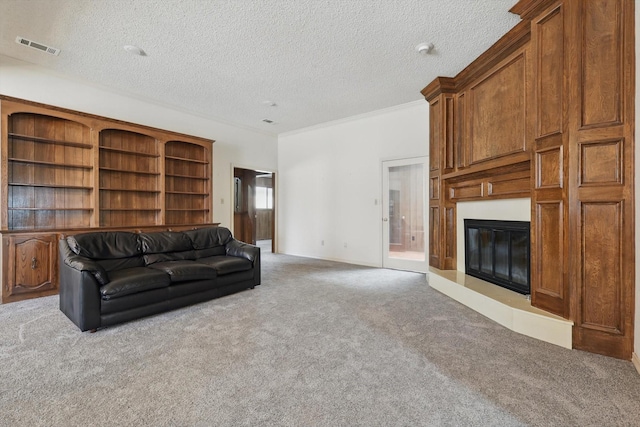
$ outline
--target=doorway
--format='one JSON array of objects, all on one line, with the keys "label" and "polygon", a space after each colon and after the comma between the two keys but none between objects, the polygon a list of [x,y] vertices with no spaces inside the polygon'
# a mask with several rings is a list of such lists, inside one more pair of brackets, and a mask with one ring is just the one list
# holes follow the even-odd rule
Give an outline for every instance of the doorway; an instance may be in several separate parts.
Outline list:
[{"label": "doorway", "polygon": [[428,266],[427,244],[428,240],[427,217],[427,210],[425,206],[426,196],[426,176],[428,172],[426,157],[405,159],[382,162],[383,191],[383,267],[404,270],[420,272],[427,272]]},{"label": "doorway", "polygon": [[275,173],[243,168],[234,167],[233,190],[233,230],[235,238],[244,242],[259,246],[262,252],[275,252]]}]

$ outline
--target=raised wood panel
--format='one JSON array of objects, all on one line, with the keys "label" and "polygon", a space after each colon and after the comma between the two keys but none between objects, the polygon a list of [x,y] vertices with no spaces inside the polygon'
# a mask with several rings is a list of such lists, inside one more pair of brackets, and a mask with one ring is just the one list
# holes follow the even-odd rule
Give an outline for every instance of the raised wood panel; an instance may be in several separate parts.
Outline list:
[{"label": "raised wood panel", "polygon": [[526,68],[524,51],[519,54],[491,73],[485,78],[470,89],[471,107],[469,112],[471,116],[470,149],[470,164],[497,158],[526,150],[525,125],[525,103],[527,98],[526,93],[525,74]]},{"label": "raised wood panel", "polygon": [[465,91],[457,96],[456,101],[457,105],[456,112],[454,116],[454,122],[456,123],[455,130],[455,164],[457,168],[463,168],[467,166],[467,145],[466,134],[467,136],[466,128],[467,124],[466,117],[466,109],[465,111],[466,102]]},{"label": "raised wood panel", "polygon": [[492,179],[490,178],[487,182],[487,196],[492,197],[516,197],[525,196],[530,194],[530,178],[528,173],[520,177],[511,176],[511,177]]},{"label": "raised wood panel", "polygon": [[485,195],[483,181],[466,184],[456,184],[450,187],[450,199],[455,201],[473,199],[477,199],[481,198]]},{"label": "raised wood panel", "polygon": [[456,249],[456,209],[454,204],[449,206],[445,206],[444,210],[445,226],[445,269],[455,269]]},{"label": "raised wood panel", "polygon": [[557,146],[549,148],[535,151],[535,185],[536,189],[542,189],[563,188],[564,163],[563,158],[563,146]]},{"label": "raised wood panel", "polygon": [[623,49],[621,1],[602,0],[579,1],[583,16],[582,25],[581,56],[582,60],[581,121],[581,127],[605,126],[622,124],[622,96],[621,92],[623,77]]},{"label": "raised wood panel", "polygon": [[440,100],[436,98],[430,105],[430,134],[429,153],[430,159],[430,171],[440,170],[440,142],[442,139],[442,114],[440,106]]},{"label": "raised wood panel", "polygon": [[530,173],[528,169],[522,170],[523,165],[518,165],[500,169],[494,169],[483,174],[465,175],[457,177],[455,182],[447,183],[448,197],[447,201],[454,202],[485,199],[498,199],[524,197],[530,197],[531,192]]},{"label": "raised wood panel", "polygon": [[623,241],[623,233],[622,202],[590,202],[581,204],[581,219],[580,223],[581,235],[581,255],[580,260],[582,280],[582,285],[580,290],[581,310],[578,325],[582,328],[598,330],[617,335],[623,333],[623,318],[621,295],[622,278],[621,265]]},{"label": "raised wood panel", "polygon": [[535,48],[536,61],[535,84],[537,95],[536,138],[562,132],[563,128],[563,81],[564,59],[564,24],[563,7],[561,4],[544,14],[534,22],[532,31]]},{"label": "raised wood panel", "polygon": [[440,179],[439,175],[434,177],[429,178],[429,198],[432,200],[438,200],[440,196]]},{"label": "raised wood panel", "polygon": [[28,238],[27,240],[15,239],[10,243],[13,245],[13,260],[14,267],[11,287],[9,291],[9,296],[25,292],[31,292],[35,290],[43,290],[55,288],[56,278],[54,275],[53,266],[50,261],[54,255],[55,247],[55,236],[52,238]]},{"label": "raised wood panel", "polygon": [[622,184],[623,174],[623,139],[585,142],[579,144],[580,156],[579,170],[580,182],[580,186]]},{"label": "raised wood panel", "polygon": [[[534,225],[535,235],[534,243],[535,262],[532,263],[535,276],[535,285],[533,291],[537,294],[543,294],[561,300],[565,298],[564,275],[564,251],[563,247],[564,237],[564,217],[563,204],[562,200],[539,202],[535,205]],[[552,311],[558,311],[554,306]]]},{"label": "raised wood panel", "polygon": [[455,145],[454,134],[454,98],[450,96],[444,95],[445,109],[445,129],[446,129],[444,137],[444,173],[451,171],[455,167],[454,154],[455,150],[454,149]]},{"label": "raised wood panel", "polygon": [[441,252],[440,247],[441,243],[440,220],[440,210],[439,206],[430,206],[429,211],[429,233],[430,237],[429,242],[430,265],[441,269],[440,260]]},{"label": "raised wood panel", "polygon": [[24,236],[12,236],[4,239],[3,259],[5,264],[5,274],[3,278],[2,303],[15,301],[29,297],[49,295],[56,293],[58,285],[57,262],[57,243],[56,234],[50,235]]}]

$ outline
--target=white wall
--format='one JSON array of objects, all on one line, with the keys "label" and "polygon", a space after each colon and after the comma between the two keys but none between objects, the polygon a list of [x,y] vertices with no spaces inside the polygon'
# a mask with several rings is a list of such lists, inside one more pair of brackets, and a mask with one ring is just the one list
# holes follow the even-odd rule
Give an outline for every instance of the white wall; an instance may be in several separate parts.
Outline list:
[{"label": "white wall", "polygon": [[281,135],[278,142],[279,252],[373,266],[382,266],[382,184],[381,161],[428,155],[429,122],[427,101],[418,101],[397,107]]},{"label": "white wall", "polygon": [[460,202],[456,203],[456,220],[457,270],[465,272],[465,250],[464,227],[464,219],[501,220],[525,221],[530,222],[531,214],[531,198],[520,198],[518,199],[506,199],[500,200]]},{"label": "white wall", "polygon": [[75,80],[30,64],[0,55],[0,94],[139,124],[216,140],[213,151],[213,220],[227,226],[232,225],[231,212],[231,163],[275,171],[277,167],[277,137],[223,123],[134,97],[108,90],[102,87]]}]

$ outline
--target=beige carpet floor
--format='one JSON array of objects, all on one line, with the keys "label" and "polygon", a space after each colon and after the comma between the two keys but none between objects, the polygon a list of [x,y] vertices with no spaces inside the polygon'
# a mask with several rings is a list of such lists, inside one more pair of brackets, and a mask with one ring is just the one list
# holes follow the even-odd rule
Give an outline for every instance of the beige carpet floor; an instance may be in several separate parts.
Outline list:
[{"label": "beige carpet floor", "polygon": [[253,290],[98,331],[94,334],[80,332],[58,309],[58,297],[49,297],[0,306],[0,426],[611,426],[640,426],[640,376],[630,362],[562,348],[516,334],[429,288],[422,274],[371,268],[267,253],[263,258],[263,284]]}]

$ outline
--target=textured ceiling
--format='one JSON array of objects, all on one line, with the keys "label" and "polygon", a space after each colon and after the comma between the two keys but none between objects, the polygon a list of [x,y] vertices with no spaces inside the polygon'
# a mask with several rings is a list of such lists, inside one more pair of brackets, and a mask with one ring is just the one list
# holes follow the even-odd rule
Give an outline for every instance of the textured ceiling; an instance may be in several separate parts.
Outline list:
[{"label": "textured ceiling", "polygon": [[[516,0],[0,0],[0,53],[54,70],[75,79],[99,85],[216,120],[275,134],[402,104],[421,99],[420,90],[437,76],[454,76],[517,23],[520,17],[507,12]],[[60,56],[54,56],[14,43],[17,35],[61,49]],[[415,45],[429,41],[436,46],[431,55],[421,56],[415,50]],[[142,48],[148,56],[133,56],[122,48],[129,44]],[[262,105],[267,100],[277,103],[276,108]],[[263,117],[276,122],[270,125],[262,122]]]}]

